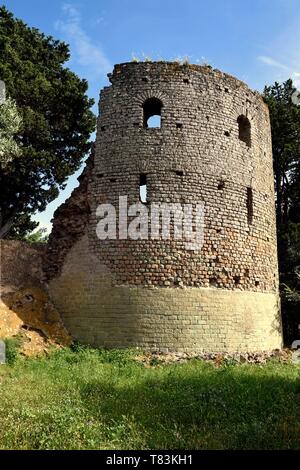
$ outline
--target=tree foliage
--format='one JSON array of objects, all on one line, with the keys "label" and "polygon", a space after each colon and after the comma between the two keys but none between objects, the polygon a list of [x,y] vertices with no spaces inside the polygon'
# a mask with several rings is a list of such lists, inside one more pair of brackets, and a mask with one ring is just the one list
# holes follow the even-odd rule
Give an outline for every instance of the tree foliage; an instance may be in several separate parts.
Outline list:
[{"label": "tree foliage", "polygon": [[30,243],[40,243],[44,244],[48,242],[48,238],[47,231],[45,228],[39,228],[39,229],[25,236],[24,239],[25,240]]},{"label": "tree foliage", "polygon": [[4,102],[0,104],[0,167],[5,168],[9,162],[10,162],[15,158],[20,157],[22,152],[20,147],[15,140],[15,136],[20,129],[22,121],[15,103],[11,98],[7,98]]},{"label": "tree foliage", "polygon": [[272,132],[272,138],[273,156],[277,202],[276,206],[277,210],[277,221],[279,225],[288,223],[291,219],[296,222],[300,222],[300,214],[299,210],[300,196],[299,190],[300,184],[300,106],[293,102],[292,98],[297,92],[291,79],[281,84],[275,82],[274,86],[265,87],[264,92],[265,99],[269,107]]},{"label": "tree foliage", "polygon": [[17,142],[22,148],[22,158],[16,158],[7,163],[5,167],[0,169],[0,184],[1,188],[0,199],[0,237],[21,233],[33,228],[35,224],[30,221],[30,214],[44,210],[47,204],[52,201],[65,186],[67,178],[79,168],[83,158],[91,146],[89,139],[95,125],[95,118],[90,109],[94,102],[87,97],[87,81],[81,79],[64,65],[70,58],[68,45],[27,26],[24,22],[16,18],[4,7],[0,7],[0,79],[5,82],[8,93],[15,101],[22,119],[21,127],[17,135]]},{"label": "tree foliage", "polygon": [[264,97],[269,107],[272,132],[272,141],[276,196],[276,209],[280,276],[282,291],[282,306],[284,330],[286,339],[289,343],[298,336],[300,332],[298,328],[300,321],[300,300],[299,296],[300,284],[299,280],[300,264],[300,100],[293,99],[298,94],[291,79],[281,84],[277,83],[264,89]]}]

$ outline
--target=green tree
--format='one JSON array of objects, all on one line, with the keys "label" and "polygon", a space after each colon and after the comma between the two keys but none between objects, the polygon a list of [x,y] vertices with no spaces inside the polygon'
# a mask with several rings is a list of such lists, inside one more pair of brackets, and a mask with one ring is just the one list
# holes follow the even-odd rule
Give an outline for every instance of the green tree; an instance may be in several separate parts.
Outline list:
[{"label": "green tree", "polygon": [[15,101],[22,119],[22,125],[17,137],[17,142],[22,148],[22,158],[16,158],[7,163],[5,168],[0,167],[0,212],[1,216],[0,231],[0,238],[24,234],[33,229],[37,224],[30,221],[30,214],[44,210],[47,204],[57,197],[59,190],[64,188],[68,177],[80,167],[82,160],[91,147],[89,139],[95,127],[95,117],[90,109],[94,102],[85,95],[88,85],[65,66],[70,57],[68,45],[27,26],[24,22],[16,18],[4,7],[0,7],[0,79],[5,82],[8,93]]},{"label": "green tree", "polygon": [[264,97],[269,107],[272,132],[272,140],[276,198],[276,208],[279,264],[282,295],[282,308],[285,339],[289,342],[299,335],[298,327],[300,320],[300,302],[298,293],[299,287],[300,255],[300,100],[300,96],[295,88],[291,79],[281,84],[277,83],[264,89]]},{"label": "green tree", "polygon": [[265,87],[264,92],[264,97],[269,107],[272,132],[273,161],[274,165],[276,197],[276,205],[277,221],[278,225],[285,224],[291,220],[291,216],[296,217],[300,222],[300,213],[294,213],[295,205],[299,204],[300,174],[300,106],[292,98],[298,93],[291,79],[281,84],[275,82],[274,86]]},{"label": "green tree", "polygon": [[13,159],[21,156],[21,149],[15,140],[15,136],[20,129],[21,125],[21,118],[18,112],[15,102],[9,98],[2,103],[0,103],[0,168],[5,168],[9,162],[11,162]]},{"label": "green tree", "polygon": [[45,228],[41,228],[25,236],[25,240],[30,243],[43,243],[43,244],[48,242],[48,238],[47,231]]}]

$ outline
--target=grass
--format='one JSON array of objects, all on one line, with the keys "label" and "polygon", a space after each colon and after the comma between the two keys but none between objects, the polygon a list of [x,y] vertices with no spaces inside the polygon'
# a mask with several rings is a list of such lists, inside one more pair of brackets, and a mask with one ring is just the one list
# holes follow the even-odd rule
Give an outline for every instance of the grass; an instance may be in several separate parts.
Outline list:
[{"label": "grass", "polygon": [[162,365],[154,361],[153,365],[147,366],[135,361],[133,351],[106,351],[80,347],[75,350],[67,349],[51,353],[48,357],[31,359],[17,359],[10,365],[0,366],[0,449],[300,449],[300,366],[271,361],[263,365],[239,364],[226,364],[217,368],[211,363],[195,360],[180,364]]}]

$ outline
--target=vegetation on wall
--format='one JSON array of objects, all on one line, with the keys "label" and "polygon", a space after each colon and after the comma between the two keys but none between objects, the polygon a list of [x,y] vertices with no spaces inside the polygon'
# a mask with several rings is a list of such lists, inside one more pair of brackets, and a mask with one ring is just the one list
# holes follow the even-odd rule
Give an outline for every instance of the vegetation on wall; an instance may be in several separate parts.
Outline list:
[{"label": "vegetation on wall", "polygon": [[[38,225],[29,218],[34,212],[44,210],[65,186],[67,178],[79,168],[83,158],[90,149],[89,137],[95,126],[95,118],[90,109],[94,101],[87,97],[87,81],[82,80],[65,66],[70,57],[68,45],[42,33],[35,28],[29,27],[2,6],[0,10],[0,79],[5,82],[9,97],[0,107],[0,238],[9,237],[19,238],[26,237],[30,241],[46,241],[40,231],[27,235]],[[265,87],[263,95],[270,109],[276,196],[276,212],[278,235],[278,246],[284,329],[287,343],[299,336],[300,310],[300,123],[300,106],[294,98],[296,90],[291,79],[283,83]]]},{"label": "vegetation on wall", "polygon": [[33,229],[37,224],[30,220],[30,215],[37,211],[41,211],[54,199],[65,186],[67,178],[79,168],[84,157],[91,147],[89,139],[95,127],[95,117],[90,109],[94,102],[86,94],[88,86],[87,81],[81,79],[65,66],[70,57],[68,45],[27,26],[24,22],[16,18],[4,7],[0,7],[0,80],[4,80],[8,94],[16,103],[22,122],[16,137],[19,145],[22,149],[22,158],[9,159],[5,154],[6,166],[0,168],[0,211],[1,215],[0,238],[19,236]]}]

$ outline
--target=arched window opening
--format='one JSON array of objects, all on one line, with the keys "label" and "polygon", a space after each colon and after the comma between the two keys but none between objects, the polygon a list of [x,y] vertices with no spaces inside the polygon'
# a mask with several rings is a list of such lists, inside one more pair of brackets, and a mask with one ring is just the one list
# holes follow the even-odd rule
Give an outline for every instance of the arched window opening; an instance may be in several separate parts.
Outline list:
[{"label": "arched window opening", "polygon": [[147,203],[147,176],[145,173],[141,173],[140,176],[139,188],[139,192],[140,202],[145,203],[143,204]]},{"label": "arched window opening", "polygon": [[143,109],[143,123],[145,128],[160,128],[161,126],[161,114],[162,104],[160,100],[156,98],[149,98],[144,102]]},{"label": "arched window opening", "polygon": [[249,147],[251,147],[251,125],[249,120],[246,116],[242,115],[240,115],[237,120],[239,129],[239,139],[245,143]]}]

